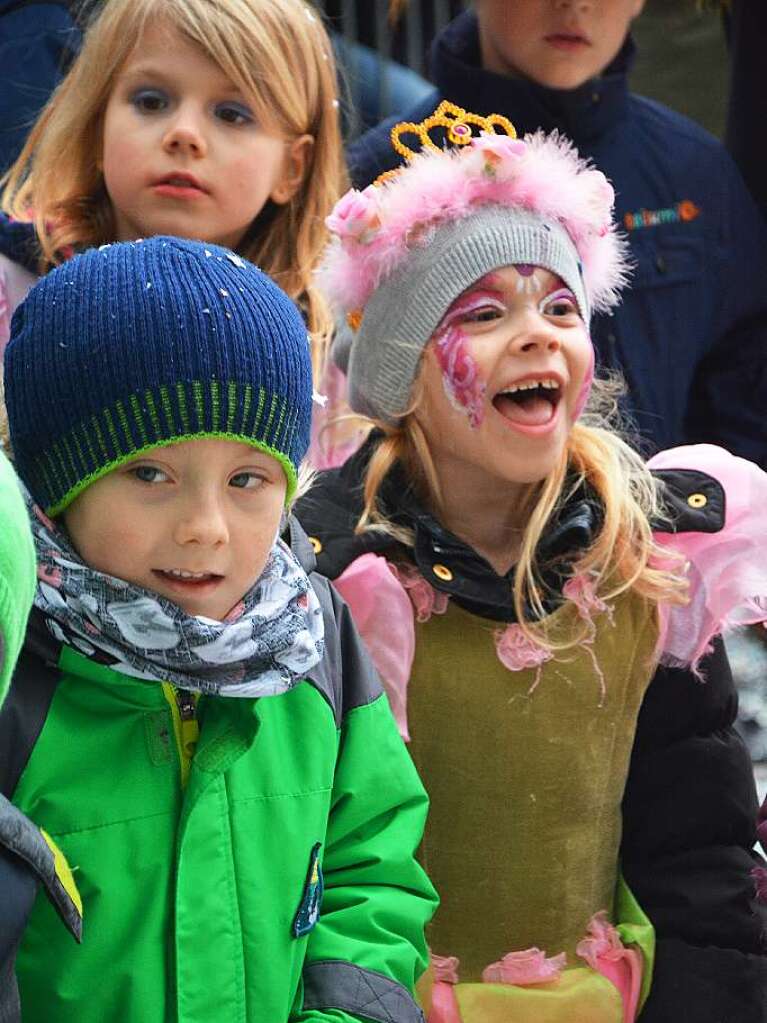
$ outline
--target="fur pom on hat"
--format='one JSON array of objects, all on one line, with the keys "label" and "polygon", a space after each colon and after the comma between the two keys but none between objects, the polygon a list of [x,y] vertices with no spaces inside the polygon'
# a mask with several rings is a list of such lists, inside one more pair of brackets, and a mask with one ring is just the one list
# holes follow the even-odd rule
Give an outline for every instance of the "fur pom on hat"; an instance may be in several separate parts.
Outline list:
[{"label": "fur pom on hat", "polygon": [[340,199],[326,223],[334,236],[320,270],[320,284],[336,309],[358,319],[372,293],[406,263],[411,249],[428,240],[430,227],[470,217],[480,206],[491,205],[523,209],[562,226],[574,245],[581,265],[589,311],[606,311],[616,304],[627,277],[626,244],[616,232],[612,217],[614,191],[604,175],[583,160],[565,136],[537,132],[521,140],[485,131],[466,146],[448,151],[426,149],[392,176],[361,191],[351,190]]}]

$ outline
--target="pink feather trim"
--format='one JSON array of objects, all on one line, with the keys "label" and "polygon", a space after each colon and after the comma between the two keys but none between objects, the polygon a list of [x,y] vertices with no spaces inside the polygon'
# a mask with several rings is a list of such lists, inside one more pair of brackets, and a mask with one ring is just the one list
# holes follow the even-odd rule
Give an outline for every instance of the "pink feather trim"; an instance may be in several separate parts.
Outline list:
[{"label": "pink feather trim", "polygon": [[627,247],[611,220],[615,193],[604,175],[580,157],[570,141],[556,132],[549,135],[539,132],[526,136],[524,142],[484,133],[464,148],[445,151],[424,150],[394,176],[361,192],[352,189],[341,198],[326,222],[334,236],[319,272],[319,283],[335,307],[345,312],[362,309],[375,289],[401,266],[412,246],[428,244],[428,227],[470,216],[476,207],[491,204],[523,208],[560,223],[571,237],[583,266],[585,287],[593,310],[604,311],[615,305],[628,276]]}]

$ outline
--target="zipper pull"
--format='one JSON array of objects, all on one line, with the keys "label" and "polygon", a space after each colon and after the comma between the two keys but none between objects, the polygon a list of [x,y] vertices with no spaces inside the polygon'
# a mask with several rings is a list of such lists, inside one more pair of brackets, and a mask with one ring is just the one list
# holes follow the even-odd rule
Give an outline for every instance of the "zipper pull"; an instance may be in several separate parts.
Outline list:
[{"label": "zipper pull", "polygon": [[176,689],[175,694],[180,720],[180,735],[182,750],[182,755],[185,759],[188,766],[194,755],[199,737],[199,723],[196,717],[196,701],[194,695],[186,690]]},{"label": "zipper pull", "polygon": [[185,690],[176,689],[176,701],[182,721],[189,721],[194,719],[196,714],[196,703],[193,694]]}]

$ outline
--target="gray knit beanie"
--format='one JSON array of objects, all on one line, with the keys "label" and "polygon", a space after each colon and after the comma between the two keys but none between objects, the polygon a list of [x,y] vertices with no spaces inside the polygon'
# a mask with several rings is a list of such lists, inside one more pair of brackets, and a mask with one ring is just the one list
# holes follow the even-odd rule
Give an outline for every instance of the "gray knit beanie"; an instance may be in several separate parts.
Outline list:
[{"label": "gray knit beanie", "polygon": [[422,352],[451,304],[471,285],[493,270],[518,263],[542,267],[559,276],[573,293],[584,321],[589,321],[589,305],[577,252],[567,232],[556,221],[548,222],[530,211],[491,205],[474,210],[471,216],[435,226],[418,247],[414,247],[402,266],[370,296],[357,334],[343,331],[331,349],[334,361],[347,374],[350,406],[362,414],[394,424],[407,408]]}]

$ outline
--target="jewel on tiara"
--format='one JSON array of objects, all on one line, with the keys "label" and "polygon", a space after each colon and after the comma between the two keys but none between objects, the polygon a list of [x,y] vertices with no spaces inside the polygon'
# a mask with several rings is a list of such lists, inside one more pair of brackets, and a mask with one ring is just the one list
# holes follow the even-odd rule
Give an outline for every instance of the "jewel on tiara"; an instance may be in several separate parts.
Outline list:
[{"label": "jewel on tiara", "polygon": [[[474,126],[484,133],[495,134],[502,134],[512,139],[517,139],[517,133],[511,121],[503,115],[491,114],[486,117],[472,113],[444,99],[430,116],[420,123],[408,122],[401,122],[392,127],[390,135],[393,148],[408,163],[420,152],[427,150],[441,151],[441,147],[436,144],[431,137],[430,131],[435,128],[446,129],[447,138],[450,143],[457,146],[469,145],[475,137]],[[420,142],[420,150],[413,150],[402,139],[402,135],[416,135]],[[402,168],[396,168],[380,175],[374,183],[376,185],[398,174]],[[502,129],[501,133],[495,129]]]}]

